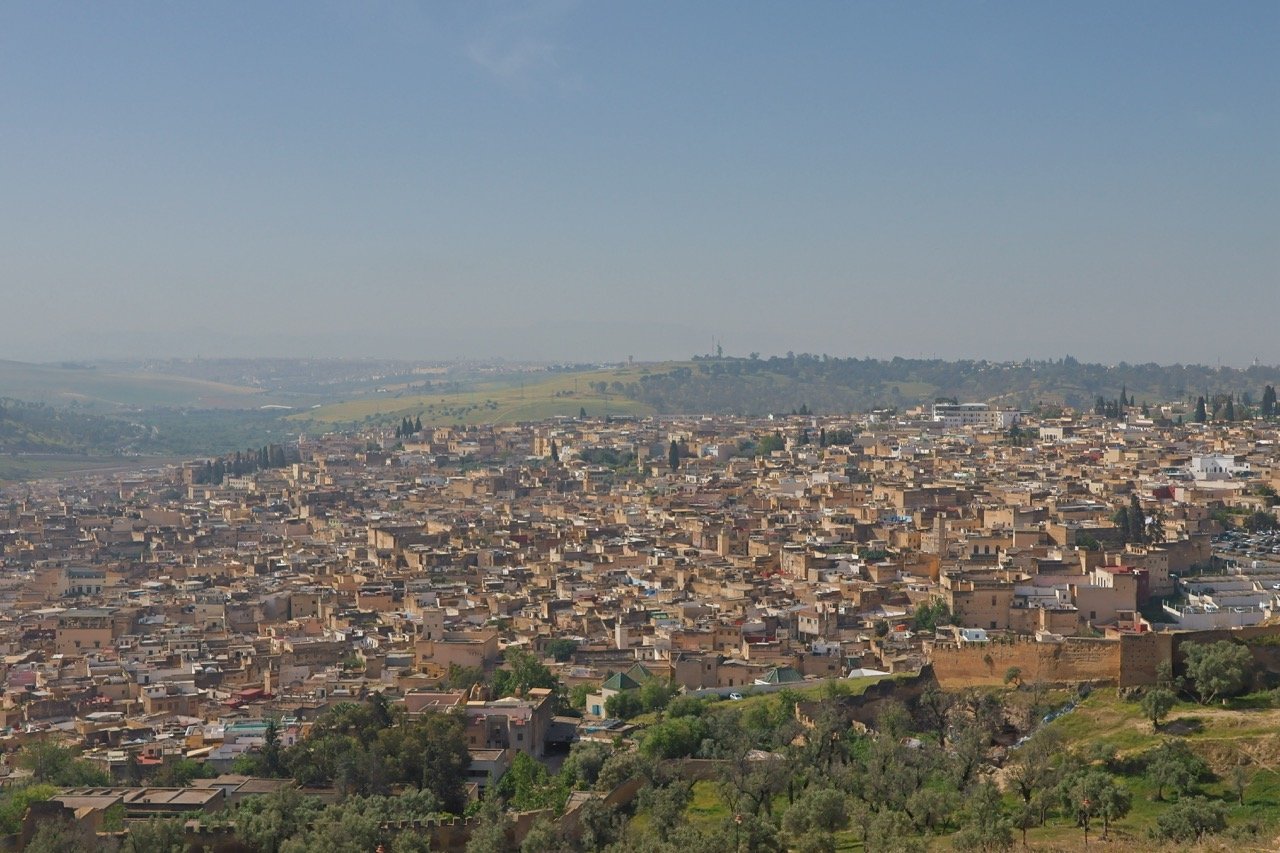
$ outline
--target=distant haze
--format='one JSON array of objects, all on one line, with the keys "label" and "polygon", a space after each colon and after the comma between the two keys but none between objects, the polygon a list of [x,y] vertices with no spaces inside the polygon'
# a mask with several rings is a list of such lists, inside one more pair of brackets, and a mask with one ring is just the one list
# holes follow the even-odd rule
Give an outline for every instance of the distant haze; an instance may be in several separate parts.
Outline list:
[{"label": "distant haze", "polygon": [[9,3],[0,6],[0,359],[247,355],[656,359],[710,352],[718,340],[726,354],[805,352],[855,355],[1219,363],[1280,362],[1280,81],[1280,3],[962,3],[424,3],[390,0],[370,3],[109,4]]}]

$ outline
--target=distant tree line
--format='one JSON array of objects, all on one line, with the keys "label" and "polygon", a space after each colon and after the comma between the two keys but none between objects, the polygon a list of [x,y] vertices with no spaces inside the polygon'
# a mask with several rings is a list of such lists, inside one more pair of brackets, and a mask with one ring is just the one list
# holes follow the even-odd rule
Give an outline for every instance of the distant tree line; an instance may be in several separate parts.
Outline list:
[{"label": "distant tree line", "polygon": [[[1007,363],[968,360],[908,359],[860,359],[788,353],[785,357],[755,358],[694,358],[694,364],[645,374],[635,382],[592,382],[593,392],[614,393],[654,406],[658,411],[751,414],[794,411],[826,414],[913,405],[939,397],[976,400],[1000,398],[1010,405],[1029,408],[1046,399],[1081,410],[1096,407],[1099,396],[1115,417],[1124,407],[1137,405],[1137,390],[1146,400],[1194,401],[1197,388],[1216,387],[1240,400],[1262,388],[1280,383],[1280,367],[1254,366],[1244,370],[1190,365],[1127,364],[1107,365],[1082,363],[1073,358]],[[1274,415],[1274,405],[1259,413],[1266,417]],[[797,399],[806,400],[803,410],[794,406]]]},{"label": "distant tree line", "polygon": [[405,416],[395,430],[395,436],[397,439],[408,438],[421,432],[423,428],[421,417],[412,419],[407,416]]},{"label": "distant tree line", "polygon": [[263,470],[286,467],[288,463],[288,456],[284,447],[276,444],[264,446],[257,450],[237,451],[233,454],[206,461],[193,475],[193,482],[197,484],[221,485],[227,476],[237,477]]}]

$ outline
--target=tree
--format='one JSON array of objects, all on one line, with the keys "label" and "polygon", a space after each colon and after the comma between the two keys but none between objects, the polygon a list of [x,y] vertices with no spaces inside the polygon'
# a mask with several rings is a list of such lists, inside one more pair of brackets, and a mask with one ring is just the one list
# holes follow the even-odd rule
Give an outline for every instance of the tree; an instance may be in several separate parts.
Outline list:
[{"label": "tree", "polygon": [[1257,510],[1248,516],[1245,521],[1244,526],[1251,532],[1257,532],[1273,530],[1277,524],[1275,517],[1267,512]]},{"label": "tree", "polygon": [[556,820],[545,814],[534,820],[520,845],[520,853],[558,853],[572,849],[559,830]]},{"label": "tree", "polygon": [[1128,515],[1129,529],[1129,541],[1140,544],[1146,543],[1146,526],[1145,515],[1136,493],[1131,493]]},{"label": "tree", "polygon": [[755,451],[757,456],[764,456],[785,449],[786,443],[785,439],[780,432],[775,431],[774,433],[764,436],[757,442]]},{"label": "tree", "polygon": [[152,785],[160,787],[188,787],[194,779],[211,777],[217,773],[200,762],[190,759],[180,759],[167,763],[154,773],[148,781]]},{"label": "tree", "polygon": [[1208,418],[1205,398],[1201,396],[1198,397],[1194,416],[1195,421],[1202,424],[1207,422]]},{"label": "tree", "polygon": [[434,795],[444,809],[460,814],[466,805],[466,770],[470,762],[463,722],[455,714],[429,713],[409,723],[384,729],[379,732],[375,755],[388,770],[390,779],[411,784]]},{"label": "tree", "polygon": [[1225,640],[1212,643],[1190,643],[1183,646],[1185,657],[1185,670],[1202,704],[1208,704],[1219,698],[1231,697],[1244,689],[1252,668],[1252,658],[1246,646]]},{"label": "tree", "polygon": [[1265,418],[1272,418],[1277,412],[1277,396],[1275,387],[1269,384],[1265,386],[1261,401],[1260,415]]},{"label": "tree", "polygon": [[945,624],[950,619],[951,613],[945,600],[937,596],[927,603],[917,606],[912,618],[912,631],[931,633],[936,630],[937,626]]},{"label": "tree", "polygon": [[1248,772],[1242,764],[1237,764],[1232,768],[1231,783],[1231,787],[1237,798],[1239,805],[1243,806],[1245,803],[1245,796],[1248,786],[1250,780]]},{"label": "tree", "polygon": [[1107,839],[1111,822],[1123,818],[1130,811],[1132,803],[1132,794],[1128,787],[1117,782],[1108,775],[1106,784],[1100,786],[1096,793],[1100,800],[1099,813],[1103,820],[1103,840]]},{"label": "tree", "polygon": [[807,791],[805,796],[790,807],[784,815],[783,826],[792,835],[798,835],[814,830],[833,832],[848,826],[849,818],[847,797],[842,791],[828,788]]},{"label": "tree", "polygon": [[905,803],[904,809],[911,819],[914,826],[921,832],[929,833],[946,827],[960,810],[960,799],[959,792],[949,789],[942,789],[925,787],[913,792]]},{"label": "tree", "polygon": [[1232,398],[1228,396],[1224,409],[1224,420],[1231,422],[1235,421],[1236,417],[1234,403]]},{"label": "tree", "polygon": [[1112,515],[1113,523],[1125,543],[1130,541],[1130,530],[1129,513],[1126,507],[1122,506]]},{"label": "tree", "polygon": [[1223,831],[1227,828],[1226,807],[1222,802],[1211,801],[1201,797],[1195,797],[1180,800],[1157,816],[1155,830],[1151,833],[1156,839],[1182,844],[1198,842],[1206,835]]},{"label": "tree", "polygon": [[188,847],[182,820],[177,818],[163,819],[153,818],[145,821],[135,821],[129,825],[129,831],[123,847],[123,853],[186,853]]},{"label": "tree", "polygon": [[562,765],[560,775],[564,776],[574,789],[589,790],[596,784],[605,763],[613,752],[608,745],[591,741],[579,741],[572,746],[569,754]]},{"label": "tree", "polygon": [[947,743],[947,733],[950,717],[955,701],[954,694],[948,693],[940,689],[937,685],[929,684],[921,694],[917,701],[916,706],[917,713],[922,717],[922,722],[937,735],[939,745],[945,747]]},{"label": "tree", "polygon": [[613,752],[602,764],[594,788],[599,791],[609,792],[628,780],[636,778],[653,779],[658,772],[658,763],[636,750]]},{"label": "tree", "polygon": [[1145,539],[1148,543],[1161,544],[1165,542],[1166,536],[1163,513],[1156,511],[1149,516],[1146,523]]},{"label": "tree", "polygon": [[661,840],[666,841],[683,819],[685,810],[692,797],[692,783],[684,780],[678,780],[666,785],[650,785],[641,790],[640,805],[649,815],[652,827]]},{"label": "tree", "polygon": [[114,845],[110,848],[105,848],[87,824],[75,823],[68,820],[57,819],[42,821],[24,850],[28,853],[66,853],[66,851],[77,851],[114,849]]},{"label": "tree", "polygon": [[696,753],[706,734],[706,727],[699,718],[693,717],[668,718],[646,729],[640,745],[640,753],[646,757],[670,759],[686,757]]},{"label": "tree", "polygon": [[752,814],[771,814],[775,797],[786,790],[789,777],[787,764],[781,757],[770,755],[762,757],[753,756],[748,752],[743,752],[722,764],[720,792],[732,810]]},{"label": "tree", "polygon": [[59,787],[51,784],[28,784],[5,792],[0,798],[0,834],[15,835],[21,831],[24,818],[30,805],[34,803],[47,801],[59,793]]},{"label": "tree", "polygon": [[244,800],[234,813],[237,838],[262,853],[277,853],[287,840],[299,834],[312,823],[322,808],[318,800],[303,794],[295,789],[285,788],[268,795],[251,797]]},{"label": "tree", "polygon": [[957,850],[974,851],[1003,851],[1012,847],[1013,839],[1010,821],[1003,811],[999,791],[993,783],[981,783],[971,792],[965,812],[963,829],[955,835],[954,846]]},{"label": "tree", "polygon": [[558,464],[560,461],[560,456],[557,442],[553,439],[550,444],[550,450],[549,455],[552,462]]},{"label": "tree", "polygon": [[585,407],[580,407],[579,416],[580,419],[586,419],[587,415]]},{"label": "tree", "polygon": [[494,671],[491,684],[497,697],[513,696],[518,692],[523,694],[534,688],[558,689],[559,683],[555,675],[532,654],[517,648],[508,648],[504,654],[504,667]]},{"label": "tree", "polygon": [[637,690],[632,689],[614,694],[605,700],[605,711],[609,717],[623,720],[627,720],[644,712],[644,704]]},{"label": "tree", "polygon": [[680,454],[680,449],[675,439],[672,439],[669,446],[668,459],[670,470],[675,471],[679,470]]},{"label": "tree", "polygon": [[1066,777],[1059,786],[1059,795],[1064,807],[1076,820],[1078,825],[1083,828],[1086,846],[1092,818],[1101,817],[1104,822],[1103,838],[1106,838],[1110,822],[1125,816],[1131,804],[1131,796],[1127,788],[1117,783],[1111,775],[1103,771],[1094,769],[1082,769]]},{"label": "tree", "polygon": [[842,792],[828,787],[814,791],[807,791],[804,797],[788,807],[783,816],[782,828],[790,840],[789,849],[835,850],[834,832],[847,826],[849,820],[847,796]]},{"label": "tree", "polygon": [[19,766],[30,771],[36,782],[45,782],[67,787],[102,787],[110,784],[110,780],[106,773],[91,763],[77,758],[74,750],[49,741],[39,741],[23,748],[16,759]]},{"label": "tree", "polygon": [[1140,706],[1144,714],[1151,722],[1154,729],[1159,729],[1160,719],[1167,715],[1177,702],[1173,691],[1163,687],[1156,686],[1147,690],[1140,702]]},{"label": "tree", "polygon": [[1027,809],[1037,804],[1044,805],[1043,795],[1057,783],[1062,758],[1062,738],[1056,729],[1044,728],[1038,731],[1019,747],[1010,753],[1005,765],[1007,781]]},{"label": "tree", "polygon": [[500,801],[495,794],[491,794],[484,799],[478,812],[466,846],[466,853],[508,853],[510,846],[508,840],[508,831],[510,822]]},{"label": "tree", "polygon": [[1199,778],[1207,769],[1205,763],[1191,752],[1183,741],[1167,740],[1159,746],[1143,754],[1147,777],[1156,787],[1156,801],[1163,801],[1165,789],[1171,790],[1180,798],[1191,791]]},{"label": "tree", "polygon": [[566,638],[557,638],[547,643],[546,649],[546,653],[550,656],[557,662],[561,663],[569,661],[578,647],[577,641]]},{"label": "tree", "polygon": [[533,811],[543,809],[561,810],[569,793],[569,788],[564,779],[559,777],[554,785],[546,768],[523,751],[517,751],[510,767],[498,783],[497,790],[516,811]]}]

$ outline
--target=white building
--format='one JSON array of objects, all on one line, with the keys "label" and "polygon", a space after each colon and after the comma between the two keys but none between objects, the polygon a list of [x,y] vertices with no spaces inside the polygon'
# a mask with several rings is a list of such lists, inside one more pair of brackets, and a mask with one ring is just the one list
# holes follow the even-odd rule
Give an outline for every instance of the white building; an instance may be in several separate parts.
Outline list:
[{"label": "white building", "polygon": [[932,408],[932,419],[948,428],[976,427],[994,429],[1007,429],[1018,422],[1020,415],[1019,411],[994,409],[985,403],[935,403]]},{"label": "white building", "polygon": [[1194,479],[1198,481],[1213,480],[1225,480],[1249,473],[1251,469],[1248,463],[1238,464],[1234,456],[1218,454],[1192,456],[1189,466],[1190,471]]}]

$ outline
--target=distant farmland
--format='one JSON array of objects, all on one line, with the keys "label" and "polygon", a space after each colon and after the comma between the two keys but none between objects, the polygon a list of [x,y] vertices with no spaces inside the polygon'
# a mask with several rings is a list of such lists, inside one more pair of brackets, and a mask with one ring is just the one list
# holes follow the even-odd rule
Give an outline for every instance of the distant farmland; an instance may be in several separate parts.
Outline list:
[{"label": "distant farmland", "polygon": [[0,396],[59,406],[74,406],[102,412],[119,408],[173,407],[178,408],[253,408],[269,401],[258,389],[185,377],[141,371],[115,371],[101,368],[73,367],[0,361]]}]

